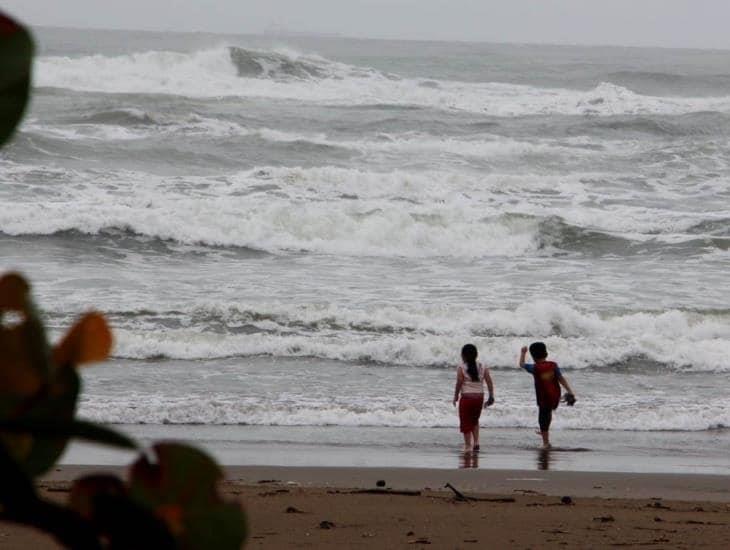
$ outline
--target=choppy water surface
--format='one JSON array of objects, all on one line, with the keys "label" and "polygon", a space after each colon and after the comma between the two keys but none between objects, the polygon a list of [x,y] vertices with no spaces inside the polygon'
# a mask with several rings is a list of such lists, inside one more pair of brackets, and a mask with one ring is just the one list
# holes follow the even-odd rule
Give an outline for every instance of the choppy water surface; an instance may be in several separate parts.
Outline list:
[{"label": "choppy water surface", "polygon": [[723,434],[730,424],[730,297],[730,52],[452,44],[40,30],[41,55],[36,64],[34,102],[20,133],[0,157],[0,255],[3,267],[28,271],[54,333],[90,305],[108,312],[118,334],[114,365],[89,372],[83,413],[108,422],[142,423],[447,427],[455,424],[450,398],[453,365],[463,342],[474,341],[494,371],[499,401],[487,423],[504,429],[534,425],[530,380],[513,367],[520,345],[543,338],[580,393],[579,407],[560,413],[561,428],[640,431],[689,430]]}]

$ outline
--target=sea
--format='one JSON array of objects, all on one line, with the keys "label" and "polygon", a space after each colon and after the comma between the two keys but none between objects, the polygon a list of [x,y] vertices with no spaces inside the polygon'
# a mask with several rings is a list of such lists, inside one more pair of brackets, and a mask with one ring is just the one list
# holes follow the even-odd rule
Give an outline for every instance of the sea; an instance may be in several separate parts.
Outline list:
[{"label": "sea", "polygon": [[[461,345],[474,342],[494,379],[496,404],[483,414],[481,467],[509,467],[730,473],[730,51],[398,41],[276,35],[252,36],[38,28],[32,104],[14,140],[0,152],[0,268],[24,271],[54,340],[89,308],[103,311],[113,327],[116,342],[110,362],[84,370],[80,416],[118,425],[143,440],[176,438],[194,441],[230,464],[460,466],[461,439],[451,399]],[[559,407],[553,427],[556,454],[548,461],[538,452],[533,380],[516,366],[520,347],[543,340],[577,393],[576,407]],[[103,460],[84,446],[71,453],[70,461]]]}]

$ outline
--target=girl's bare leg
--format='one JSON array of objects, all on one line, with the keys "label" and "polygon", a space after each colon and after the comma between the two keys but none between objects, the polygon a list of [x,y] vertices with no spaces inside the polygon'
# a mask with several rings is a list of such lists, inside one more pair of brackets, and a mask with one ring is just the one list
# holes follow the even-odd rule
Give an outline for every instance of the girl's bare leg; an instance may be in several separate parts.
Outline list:
[{"label": "girl's bare leg", "polygon": [[473,441],[472,434],[470,433],[465,433],[463,434],[464,440],[464,447],[463,452],[468,453],[466,452],[471,452],[473,449]]},{"label": "girl's bare leg", "polygon": [[474,447],[480,446],[479,445],[479,425],[477,424],[473,430],[472,432],[473,442]]}]

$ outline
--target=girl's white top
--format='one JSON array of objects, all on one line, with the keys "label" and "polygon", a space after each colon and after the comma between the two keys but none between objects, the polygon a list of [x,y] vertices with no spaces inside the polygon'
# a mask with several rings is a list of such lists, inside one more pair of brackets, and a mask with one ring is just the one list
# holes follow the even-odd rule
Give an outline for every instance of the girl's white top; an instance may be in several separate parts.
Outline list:
[{"label": "girl's white top", "polygon": [[464,382],[461,390],[462,394],[484,394],[484,384],[486,369],[482,364],[478,362],[477,367],[479,375],[479,381],[473,381],[468,372],[468,367],[465,363],[458,367],[462,370],[464,377]]}]

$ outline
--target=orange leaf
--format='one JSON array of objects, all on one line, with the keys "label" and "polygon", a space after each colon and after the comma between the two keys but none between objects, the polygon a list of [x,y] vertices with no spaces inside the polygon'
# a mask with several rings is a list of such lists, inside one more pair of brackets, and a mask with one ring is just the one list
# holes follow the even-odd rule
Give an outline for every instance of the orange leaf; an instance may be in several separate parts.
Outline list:
[{"label": "orange leaf", "polygon": [[87,314],[74,325],[58,345],[53,349],[53,359],[56,366],[77,365],[104,360],[109,356],[112,346],[112,334],[104,317],[100,313],[92,312]]}]

